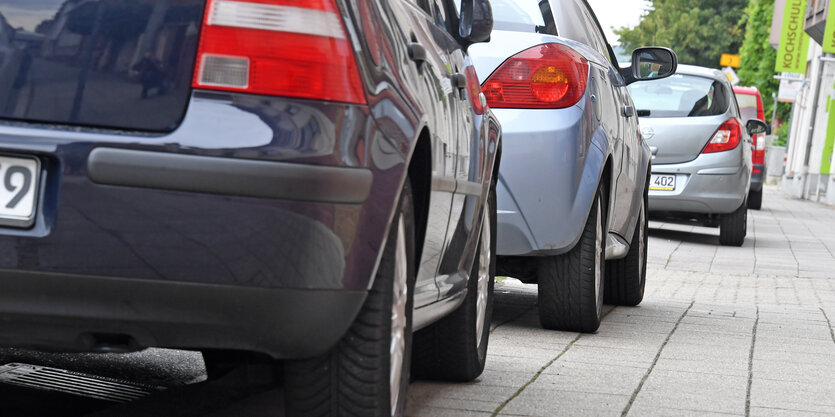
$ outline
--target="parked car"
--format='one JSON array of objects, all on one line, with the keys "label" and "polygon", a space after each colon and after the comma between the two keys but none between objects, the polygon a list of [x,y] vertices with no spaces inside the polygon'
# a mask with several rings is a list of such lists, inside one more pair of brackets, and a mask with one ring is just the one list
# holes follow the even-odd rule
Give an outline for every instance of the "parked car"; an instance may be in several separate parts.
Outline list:
[{"label": "parked car", "polygon": [[249,350],[282,362],[287,415],[400,415],[404,410],[414,336],[421,376],[470,381],[483,371],[488,341],[495,265],[495,181],[500,151],[500,125],[485,105],[466,47],[489,38],[493,18],[487,0],[405,1],[319,0],[308,2],[225,0],[37,2],[22,8],[15,2],[0,0],[0,12],[12,27],[36,27],[45,35],[25,79],[26,103],[0,107],[0,173],[5,185],[0,196],[0,314],[4,321],[1,345],[54,350],[109,352],[133,351],[152,346],[203,350],[210,379],[234,368],[237,360],[254,360]]},{"label": "parked car", "polygon": [[751,180],[751,136],[765,132],[767,128],[763,121],[754,119],[743,121],[729,82],[722,72],[709,68],[681,65],[675,75],[666,79],[632,85],[629,89],[641,117],[641,131],[653,153],[652,172],[649,190],[649,211],[651,215],[667,219],[694,222],[720,228],[719,242],[723,245],[742,246],[747,232],[747,198]]},{"label": "parked car", "polygon": [[676,70],[676,55],[666,48],[644,48],[634,51],[632,68],[620,68],[594,14],[585,0],[493,0],[495,26],[490,42],[472,46],[471,53],[488,102],[503,125],[504,152],[497,193],[498,215],[498,271],[539,286],[539,317],[544,328],[592,332],[599,327],[604,299],[613,304],[638,305],[643,297],[646,268],[646,185],[649,173],[650,151],[638,133],[637,117],[625,86],[638,80],[663,78]]},{"label": "parked car", "polygon": [[[748,208],[758,210],[761,208],[764,179],[766,174],[765,154],[766,144],[766,139],[765,134],[752,135],[752,173],[751,184],[747,201]],[[734,86],[733,88],[740,111],[741,120],[759,119],[757,120],[765,121],[763,102],[760,93],[756,87],[746,87]],[[766,133],[770,133],[770,129]]]}]

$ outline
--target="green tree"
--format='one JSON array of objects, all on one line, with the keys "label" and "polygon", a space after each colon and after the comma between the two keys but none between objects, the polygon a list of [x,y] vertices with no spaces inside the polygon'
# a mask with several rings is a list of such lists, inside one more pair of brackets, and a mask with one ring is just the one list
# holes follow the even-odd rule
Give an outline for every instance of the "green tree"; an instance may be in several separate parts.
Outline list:
[{"label": "green tree", "polygon": [[[745,14],[739,24],[746,27],[744,40],[740,51],[741,59],[741,66],[738,72],[742,85],[757,87],[762,96],[766,115],[769,123],[773,109],[772,93],[776,93],[779,87],[779,81],[774,79],[776,58],[776,50],[770,45],[769,41],[771,22],[773,14],[774,0],[750,0]],[[791,107],[789,103],[779,103],[777,120],[787,120],[789,116]]]},{"label": "green tree", "polygon": [[652,45],[669,47],[677,53],[680,63],[698,65],[708,67],[718,67],[722,53],[737,53],[743,39],[743,29],[740,25],[748,0],[651,0],[652,8],[635,28],[622,27],[614,31],[620,38],[620,43],[629,50],[639,47]]}]

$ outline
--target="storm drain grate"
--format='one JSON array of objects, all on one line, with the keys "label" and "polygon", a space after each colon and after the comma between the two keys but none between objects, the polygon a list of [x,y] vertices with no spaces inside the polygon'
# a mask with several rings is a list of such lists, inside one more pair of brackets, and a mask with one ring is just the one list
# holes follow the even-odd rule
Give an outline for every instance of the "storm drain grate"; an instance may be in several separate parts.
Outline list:
[{"label": "storm drain grate", "polygon": [[121,403],[132,401],[165,389],[161,387],[134,383],[59,369],[33,365],[16,363],[11,363],[0,366],[0,382],[13,385],[42,390],[54,391]]}]

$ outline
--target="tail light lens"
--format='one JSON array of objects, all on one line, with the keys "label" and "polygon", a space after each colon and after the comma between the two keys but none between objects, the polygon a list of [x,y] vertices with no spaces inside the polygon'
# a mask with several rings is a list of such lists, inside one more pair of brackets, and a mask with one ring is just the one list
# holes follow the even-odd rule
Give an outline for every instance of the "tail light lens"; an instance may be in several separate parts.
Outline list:
[{"label": "tail light lens", "polygon": [[730,119],[721,125],[701,153],[712,153],[725,151],[733,149],[739,145],[742,135],[742,131],[741,124],[735,119]]},{"label": "tail light lens", "polygon": [[487,80],[483,86],[488,105],[493,108],[563,108],[572,106],[580,100],[586,90],[589,68],[588,61],[575,51],[567,46],[556,44],[542,44],[523,51],[504,62]]},{"label": "tail light lens", "polygon": [[365,98],[354,55],[338,10],[333,0],[208,0],[198,50],[196,69],[193,84],[194,88],[365,104]]}]

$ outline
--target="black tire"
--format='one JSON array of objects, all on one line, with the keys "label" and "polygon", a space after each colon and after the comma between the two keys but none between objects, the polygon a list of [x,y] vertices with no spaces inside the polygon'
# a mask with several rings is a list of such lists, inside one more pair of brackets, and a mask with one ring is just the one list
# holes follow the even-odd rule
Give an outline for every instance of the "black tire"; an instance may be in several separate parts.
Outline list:
[{"label": "black tire", "polygon": [[732,213],[720,216],[720,235],[719,240],[721,245],[728,246],[741,246],[744,242],[747,232],[747,206],[744,202],[739,208]]},{"label": "black tire", "polygon": [[607,232],[605,194],[602,186],[597,192],[583,231],[579,241],[571,251],[563,255],[539,258],[537,268],[538,292],[538,305],[540,320],[543,327],[547,329],[572,331],[590,333],[598,329],[602,316],[605,268],[605,245]]},{"label": "black tire", "polygon": [[748,195],[747,205],[749,209],[760,210],[762,205],[762,194],[763,192],[762,189],[758,191],[752,191],[754,190],[749,191],[749,197]]},{"label": "black tire", "polygon": [[[337,345],[325,354],[312,359],[287,361],[284,365],[284,380],[286,388],[285,405],[287,416],[334,416],[353,415],[390,417],[404,414],[409,375],[414,284],[415,275],[414,258],[414,224],[412,192],[407,179],[399,204],[399,210],[392,223],[382,258],[372,287],[361,310],[350,328]],[[399,366],[391,364],[392,326],[396,322],[403,326],[402,341],[402,360]],[[393,319],[393,304],[402,307],[405,297],[405,307],[402,321]],[[405,263],[405,277],[397,274],[399,261]],[[395,302],[395,288],[402,297],[400,303]],[[392,369],[399,369],[399,378],[392,378]],[[401,289],[405,284],[405,294]]]},{"label": "black tire", "polygon": [[[480,233],[478,249],[468,285],[466,298],[461,306],[448,316],[433,324],[417,332],[414,336],[412,375],[417,378],[462,382],[470,381],[481,375],[485,367],[493,306],[493,291],[496,267],[496,203],[495,190],[490,190],[485,216],[485,222]],[[479,316],[480,307],[484,309],[480,321]],[[488,250],[483,252],[485,243]]]},{"label": "black tire", "polygon": [[634,234],[630,244],[630,248],[625,258],[607,262],[606,269],[605,290],[605,302],[608,304],[624,306],[637,306],[643,300],[646,280],[646,271],[648,236],[647,231],[648,223],[646,214],[647,200],[646,194],[642,201]]}]

